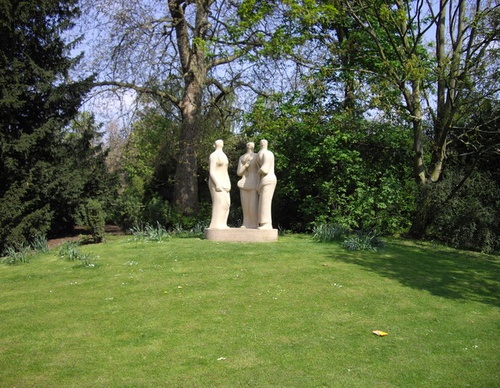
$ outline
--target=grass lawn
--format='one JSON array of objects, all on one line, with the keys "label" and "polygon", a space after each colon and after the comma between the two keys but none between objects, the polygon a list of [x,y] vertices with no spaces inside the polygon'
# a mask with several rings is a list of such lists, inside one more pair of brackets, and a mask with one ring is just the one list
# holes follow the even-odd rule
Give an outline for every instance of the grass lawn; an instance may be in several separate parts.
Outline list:
[{"label": "grass lawn", "polygon": [[[335,244],[313,242],[307,235],[281,236],[278,242],[257,244],[221,243],[194,238],[172,238],[162,243],[131,242],[130,237],[109,237],[107,244],[80,246],[82,252],[98,255],[93,268],[83,267],[58,257],[57,249],[32,257],[30,263],[13,266],[0,265],[0,387],[379,387],[500,387],[500,257],[453,250],[434,245],[392,239],[379,252],[349,252]],[[390,333],[385,338],[374,335],[373,329]]]}]

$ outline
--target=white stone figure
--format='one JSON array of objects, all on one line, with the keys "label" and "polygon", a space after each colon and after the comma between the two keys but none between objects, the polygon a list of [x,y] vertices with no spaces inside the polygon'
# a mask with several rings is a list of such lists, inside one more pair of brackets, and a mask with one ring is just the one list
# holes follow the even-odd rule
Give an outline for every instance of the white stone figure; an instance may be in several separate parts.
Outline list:
[{"label": "white stone figure", "polygon": [[239,158],[237,170],[237,175],[241,177],[237,184],[240,190],[240,195],[243,214],[243,219],[242,228],[256,228],[259,226],[258,213],[258,206],[259,200],[258,193],[260,177],[258,170],[259,170],[257,163],[257,155],[254,151],[255,145],[252,141],[246,144],[246,153]]},{"label": "white stone figure", "polygon": [[258,192],[259,196],[258,212],[259,220],[259,229],[272,229],[272,218],[271,211],[272,199],[277,183],[277,179],[274,170],[274,154],[268,150],[268,141],[264,139],[260,141],[260,149],[257,155],[257,164],[259,168],[258,172],[260,176],[260,180]]},{"label": "white stone figure", "polygon": [[212,200],[212,214],[209,228],[218,229],[224,229],[228,228],[227,221],[229,215],[230,203],[230,193],[231,185],[228,173],[228,159],[223,150],[223,140],[215,140],[214,146],[215,150],[209,157],[209,188]]}]

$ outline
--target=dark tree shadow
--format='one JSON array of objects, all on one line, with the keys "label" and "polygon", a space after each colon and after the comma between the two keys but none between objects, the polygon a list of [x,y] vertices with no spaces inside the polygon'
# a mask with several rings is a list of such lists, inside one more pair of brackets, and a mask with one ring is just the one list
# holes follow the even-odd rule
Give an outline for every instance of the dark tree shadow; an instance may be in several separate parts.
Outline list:
[{"label": "dark tree shadow", "polygon": [[346,254],[335,255],[334,259],[361,266],[381,275],[398,281],[405,286],[428,291],[434,295],[454,299],[461,299],[480,302],[500,307],[500,257],[449,249],[438,246],[424,245],[419,246],[419,243],[402,241],[392,241],[383,248],[376,252],[365,252],[361,253],[346,251]]}]

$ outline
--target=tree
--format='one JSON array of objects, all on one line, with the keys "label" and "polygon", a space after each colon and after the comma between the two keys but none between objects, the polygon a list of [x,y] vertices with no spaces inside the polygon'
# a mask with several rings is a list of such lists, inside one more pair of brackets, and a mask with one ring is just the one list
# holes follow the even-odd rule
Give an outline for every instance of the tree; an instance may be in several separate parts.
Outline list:
[{"label": "tree", "polygon": [[64,135],[63,130],[77,113],[83,97],[90,87],[90,79],[74,82],[69,81],[69,72],[76,60],[69,57],[68,52],[71,47],[64,43],[61,34],[72,26],[72,19],[79,13],[75,1],[44,0],[25,2],[2,0],[0,4],[0,34],[1,38],[0,57],[0,245],[20,243],[36,236],[44,235],[58,227],[55,223],[56,209],[52,207],[52,201],[56,198],[63,200],[67,188],[56,184],[61,174],[56,167],[64,154]]},{"label": "tree", "polygon": [[[401,98],[401,107],[413,128],[414,176],[421,189],[421,197],[410,232],[414,237],[422,237],[435,212],[428,207],[427,194],[429,188],[441,178],[448,149],[452,140],[450,134],[462,115],[472,113],[476,104],[488,99],[495,99],[499,89],[498,79],[491,78],[492,84],[480,90],[472,82],[486,72],[488,64],[492,65],[491,57],[496,54],[495,45],[500,36],[497,24],[500,6],[492,1],[441,0],[436,4],[426,0],[411,1],[407,0],[362,2],[356,0],[343,2],[347,12],[370,37],[374,44],[367,53],[377,65],[372,70],[388,88],[399,91]],[[426,39],[434,32],[433,42],[429,49],[425,47]],[[474,105],[467,103],[473,92],[477,98]],[[430,136],[426,135],[426,120],[431,123]],[[430,158],[426,157],[426,142],[428,146]]]},{"label": "tree", "polygon": [[[325,1],[285,1],[296,11],[289,13],[290,23],[285,27],[288,35],[301,34],[304,38],[302,47],[308,48],[307,56],[294,54],[291,58],[307,68],[316,94],[326,91],[330,108],[358,112],[358,118],[369,108],[375,108],[398,121],[405,120],[410,123],[413,134],[413,174],[421,191],[410,234],[421,237],[437,212],[429,200],[430,192],[441,178],[448,153],[455,152],[459,142],[467,142],[469,149],[476,148],[475,159],[498,151],[497,142],[491,143],[495,131],[483,125],[476,125],[464,118],[476,115],[479,107],[484,112],[492,101],[498,102],[498,22],[499,5],[492,1],[439,1],[437,5],[428,0]],[[494,117],[490,117],[486,122],[495,123]],[[316,53],[311,54],[310,47],[316,48]],[[363,80],[369,89],[363,89]],[[338,92],[343,86],[343,93]]]},{"label": "tree", "polygon": [[147,1],[115,2],[111,0],[88,0],[88,17],[99,22],[99,31],[106,31],[105,38],[101,39],[97,36],[94,41],[98,62],[102,67],[97,69],[100,79],[96,86],[134,89],[139,95],[152,94],[164,109],[169,109],[180,120],[180,129],[178,138],[168,140],[176,145],[177,153],[173,203],[182,213],[191,214],[198,208],[198,189],[197,185],[198,157],[202,135],[205,131],[203,116],[212,106],[218,105],[237,88],[244,86],[252,90],[253,86],[246,77],[241,60],[262,47],[270,38],[269,30],[274,24],[266,24],[263,18],[272,13],[273,7],[269,2],[241,0],[171,0],[167,2]]},{"label": "tree", "polygon": [[57,166],[59,173],[56,182],[63,187],[74,187],[74,196],[72,202],[65,196],[56,199],[62,214],[69,215],[67,227],[72,227],[75,221],[74,216],[76,210],[89,200],[97,201],[107,208],[114,199],[118,185],[117,175],[108,170],[107,162],[109,148],[105,148],[102,139],[101,125],[96,123],[94,115],[88,112],[80,112],[63,131],[63,140],[59,152],[59,158],[52,163]]}]

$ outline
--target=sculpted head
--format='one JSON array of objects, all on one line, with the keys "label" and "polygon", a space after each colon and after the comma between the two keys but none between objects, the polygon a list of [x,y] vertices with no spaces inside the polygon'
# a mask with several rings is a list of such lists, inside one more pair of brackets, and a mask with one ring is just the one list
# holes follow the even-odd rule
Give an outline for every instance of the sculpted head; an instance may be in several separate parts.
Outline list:
[{"label": "sculpted head", "polygon": [[255,147],[255,146],[254,142],[248,142],[246,145],[248,151],[253,151]]},{"label": "sculpted head", "polygon": [[224,144],[223,141],[224,140],[219,139],[217,140],[216,140],[214,144],[214,148],[222,148]]},{"label": "sculpted head", "polygon": [[261,149],[267,149],[268,143],[268,141],[264,139],[263,138],[260,142],[260,145]]}]

